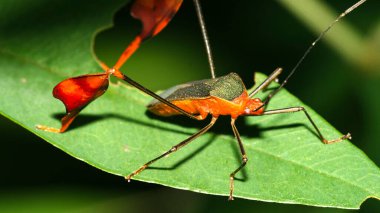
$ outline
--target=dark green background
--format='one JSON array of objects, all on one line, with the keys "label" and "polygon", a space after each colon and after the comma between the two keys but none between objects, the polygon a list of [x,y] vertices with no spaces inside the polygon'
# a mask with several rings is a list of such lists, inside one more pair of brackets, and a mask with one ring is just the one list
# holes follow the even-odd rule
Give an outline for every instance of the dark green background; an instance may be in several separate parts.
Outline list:
[{"label": "dark green background", "polygon": [[[239,200],[228,202],[226,197],[219,197],[177,190],[150,184],[135,182],[126,185],[122,178],[107,174],[71,157],[2,117],[0,121],[3,148],[0,160],[4,163],[1,177],[0,210],[12,212],[18,210],[22,210],[39,212],[53,210],[57,211],[98,212],[150,210],[174,211],[179,209],[190,212],[196,211],[205,212],[212,210],[224,212],[241,211],[249,212],[288,211],[328,212],[338,212],[346,210],[329,209]],[[258,71],[268,74],[281,65],[285,70],[285,75],[294,65],[316,36],[298,19],[284,8],[276,1],[232,1],[222,3],[215,1],[203,1],[203,7],[215,58],[217,74],[221,75],[233,71],[241,75],[248,87],[252,86],[253,71]],[[380,100],[378,96],[380,89],[380,67],[355,63],[341,56],[332,48],[322,41],[313,51],[286,87],[303,101],[313,108],[341,132],[350,131],[353,135],[352,142],[366,153],[376,164],[380,166],[380,110]],[[191,1],[185,0],[178,14],[160,35],[144,44],[140,50],[128,61],[123,71],[139,82],[153,90],[164,89],[176,84],[209,77],[207,61],[198,24]],[[95,49],[99,58],[108,64],[112,64],[138,30],[139,23],[129,17],[127,8],[123,8],[115,16],[116,27],[100,33],[96,38]],[[379,1],[369,1],[346,19],[360,34],[364,39],[377,38],[371,45],[380,45],[380,17],[378,13]],[[380,201],[370,200],[363,204],[362,212],[371,212],[380,211]],[[347,1],[343,3],[327,4],[340,12],[355,1]],[[378,65],[380,60],[380,49],[370,54]],[[192,72],[182,73],[181,68],[195,67]],[[373,36],[377,28],[377,36]],[[358,57],[364,56],[358,53]]]}]

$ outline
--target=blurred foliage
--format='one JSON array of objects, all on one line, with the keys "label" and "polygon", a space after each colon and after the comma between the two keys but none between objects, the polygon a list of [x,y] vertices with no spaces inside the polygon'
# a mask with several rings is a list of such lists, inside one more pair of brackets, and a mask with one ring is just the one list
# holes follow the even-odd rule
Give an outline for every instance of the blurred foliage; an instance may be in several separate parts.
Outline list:
[{"label": "blurred foliage", "polygon": [[[155,210],[172,211],[181,207],[190,211],[206,212],[211,209],[222,212],[254,210],[256,212],[282,211],[335,212],[344,212],[340,210],[266,203],[241,200],[227,203],[225,198],[169,189],[142,183],[125,184],[120,178],[106,174],[70,157],[12,123],[2,119],[0,124],[3,144],[2,158],[4,171],[1,177],[1,197],[0,208],[15,212],[23,205],[34,203],[36,207],[35,211],[41,212],[59,208],[72,212],[76,206],[78,212],[90,211],[94,204],[105,205],[104,209],[115,208],[115,212],[126,210],[144,210],[149,208],[145,203],[151,203]],[[343,21],[353,30],[360,41],[359,50],[355,50],[359,58],[354,60],[350,57],[346,57],[330,43],[321,42],[313,51],[286,87],[342,132],[350,131],[353,135],[353,143],[365,152],[376,164],[380,166],[380,144],[376,142],[380,135],[379,127],[380,123],[380,100],[377,93],[380,89],[380,68],[376,64],[379,60],[380,18],[378,12],[380,1],[369,1]],[[203,8],[212,44],[218,76],[233,71],[238,72],[245,80],[248,87],[253,83],[252,78],[254,70],[268,74],[278,66],[284,67],[286,71],[291,69],[316,36],[315,30],[295,15],[278,1],[263,2],[246,0],[224,3],[217,1],[203,1]],[[180,11],[171,24],[157,37],[146,43],[131,59],[128,70],[123,70],[133,78],[152,89],[163,89],[179,83],[209,77],[206,56],[191,0],[185,2]],[[111,64],[128,43],[136,31],[138,24],[130,27],[125,24],[129,19],[127,9],[123,7],[115,17],[115,28],[102,32],[96,37],[96,52],[99,58]],[[357,1],[334,2],[320,1],[335,14]],[[363,204],[362,212],[380,212],[379,201],[370,200]],[[193,67],[194,73],[180,73],[181,67]],[[148,65],[156,64],[155,70],[147,69]],[[317,13],[315,20],[322,19],[323,14]],[[97,208],[93,211],[102,212],[103,208]],[[34,211],[31,204],[28,212]],[[338,34],[344,40],[345,35]],[[297,4],[302,7],[302,0]],[[144,59],[150,59],[148,64]],[[177,60],[172,60],[175,55]],[[72,205],[73,209],[67,206]]]}]

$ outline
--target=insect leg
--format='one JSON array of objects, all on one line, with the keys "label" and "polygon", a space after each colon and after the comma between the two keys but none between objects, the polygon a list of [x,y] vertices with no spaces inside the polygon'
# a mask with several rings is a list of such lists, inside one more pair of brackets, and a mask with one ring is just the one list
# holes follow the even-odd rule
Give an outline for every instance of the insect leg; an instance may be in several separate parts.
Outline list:
[{"label": "insect leg", "polygon": [[315,130],[316,130],[321,141],[325,144],[329,144],[341,141],[347,139],[351,139],[351,135],[352,134],[348,133],[336,139],[328,140],[324,137],[319,129],[309,114],[304,107],[291,107],[289,108],[288,108],[272,110],[265,111],[262,115],[267,115],[278,114],[287,113],[298,112],[303,111],[310,122],[313,126]]},{"label": "insect leg", "polygon": [[206,26],[203,16],[201,6],[199,2],[199,0],[193,0],[195,5],[196,13],[197,13],[198,19],[201,29],[203,38],[205,45],[208,58],[209,65],[210,67],[211,77],[213,78],[217,77],[215,75],[215,66],[213,60],[212,54],[211,47],[207,33]]},{"label": "insect leg", "polygon": [[210,123],[199,131],[183,141],[174,146],[163,154],[149,161],[142,166],[138,169],[133,172],[124,178],[129,182],[133,176],[137,175],[147,168],[149,165],[162,158],[167,156],[172,153],[177,151],[195,139],[208,131],[215,123],[217,119],[217,117],[212,117],[212,119]]},{"label": "insect leg", "polygon": [[255,95],[260,91],[265,88],[281,74],[283,70],[281,69],[283,68],[278,68],[270,74],[265,80],[265,81],[260,84],[256,89],[249,94],[250,99],[251,98]]},{"label": "insect leg", "polygon": [[202,120],[202,119],[198,117],[191,114],[177,106],[165,99],[148,89],[143,86],[130,78],[118,70],[117,69],[113,69],[112,74],[116,77],[125,81],[136,88],[150,96],[165,104],[183,114],[193,119],[198,120]]},{"label": "insect leg", "polygon": [[237,140],[242,157],[242,162],[240,166],[230,174],[230,189],[229,200],[233,200],[234,182],[234,178],[236,173],[240,171],[246,164],[248,160],[244,147],[239,134],[238,130],[235,125],[235,119],[231,119],[231,124],[234,135]]}]

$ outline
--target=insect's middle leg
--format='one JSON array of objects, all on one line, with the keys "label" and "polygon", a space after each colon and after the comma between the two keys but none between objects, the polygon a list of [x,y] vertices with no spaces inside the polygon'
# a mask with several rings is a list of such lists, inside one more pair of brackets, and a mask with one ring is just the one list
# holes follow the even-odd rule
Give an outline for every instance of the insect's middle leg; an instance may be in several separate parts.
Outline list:
[{"label": "insect's middle leg", "polygon": [[149,161],[142,166],[138,169],[133,172],[124,178],[129,182],[130,181],[132,177],[140,173],[144,170],[151,164],[160,159],[167,156],[172,153],[177,151],[195,139],[208,131],[215,123],[217,119],[217,117],[212,117],[212,119],[209,124],[196,133],[191,136],[178,144],[172,147],[172,148],[161,155]]},{"label": "insect's middle leg", "polygon": [[298,112],[303,111],[305,115],[313,126],[316,131],[317,132],[320,139],[323,143],[328,144],[334,143],[347,139],[351,139],[351,135],[352,134],[348,133],[338,138],[330,140],[328,140],[324,137],[319,129],[309,114],[304,107],[292,107],[288,108],[272,110],[265,111],[262,115],[267,115],[278,114],[287,113]]},{"label": "insect's middle leg", "polygon": [[236,173],[240,171],[246,164],[248,160],[243,144],[241,140],[240,135],[235,125],[235,119],[231,119],[231,124],[234,135],[237,140],[242,157],[242,162],[240,166],[230,174],[230,189],[229,200],[233,200],[234,182],[234,180]]}]

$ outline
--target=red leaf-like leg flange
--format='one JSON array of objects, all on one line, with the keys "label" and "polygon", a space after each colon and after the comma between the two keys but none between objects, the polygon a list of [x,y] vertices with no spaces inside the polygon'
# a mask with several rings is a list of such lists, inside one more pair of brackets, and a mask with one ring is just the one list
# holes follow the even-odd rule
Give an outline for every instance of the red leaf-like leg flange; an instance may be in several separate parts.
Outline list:
[{"label": "red leaf-like leg flange", "polygon": [[82,109],[94,100],[100,96],[104,94],[108,87],[109,83],[109,73],[103,73],[101,74],[97,74],[85,75],[67,79],[57,84],[53,90],[53,96],[63,102],[66,108],[66,114],[61,120],[61,128],[59,129],[38,125],[37,128],[47,131],[54,132],[64,132],[70,125]]}]

